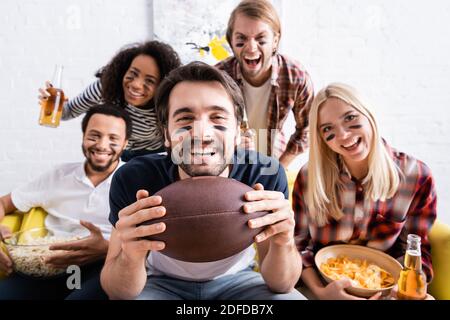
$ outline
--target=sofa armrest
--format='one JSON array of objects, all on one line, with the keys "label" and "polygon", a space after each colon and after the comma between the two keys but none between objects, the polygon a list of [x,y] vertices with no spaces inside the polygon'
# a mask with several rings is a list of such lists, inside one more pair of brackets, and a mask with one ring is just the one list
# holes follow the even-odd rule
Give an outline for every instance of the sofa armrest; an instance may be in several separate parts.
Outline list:
[{"label": "sofa armrest", "polygon": [[45,219],[47,215],[47,212],[43,209],[39,207],[35,207],[37,208],[32,208],[26,215],[25,213],[20,229],[20,231],[25,231],[34,228],[38,228],[45,227]]},{"label": "sofa armrest", "polygon": [[450,226],[438,220],[432,226],[429,237],[431,246],[432,262],[434,273],[434,277],[429,287],[429,293],[437,299],[441,299],[450,300]]},{"label": "sofa armrest", "polygon": [[14,213],[6,215],[2,221],[0,221],[0,224],[5,226],[9,228],[12,231],[10,232],[15,232],[19,231],[22,223],[23,213],[17,212]]}]

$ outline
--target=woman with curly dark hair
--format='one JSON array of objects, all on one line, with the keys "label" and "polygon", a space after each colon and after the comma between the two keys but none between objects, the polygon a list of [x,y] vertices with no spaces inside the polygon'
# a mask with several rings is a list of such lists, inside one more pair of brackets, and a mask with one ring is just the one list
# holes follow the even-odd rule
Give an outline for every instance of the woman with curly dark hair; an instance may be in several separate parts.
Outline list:
[{"label": "woman with curly dark hair", "polygon": [[[97,80],[88,86],[81,94],[65,103],[63,111],[62,120],[72,119],[86,112],[92,106],[105,102],[113,104],[123,108],[128,111],[132,120],[132,133],[125,151],[122,155],[122,160],[127,161],[133,157],[144,154],[164,151],[163,137],[157,126],[156,112],[153,99],[156,90],[161,80],[172,70],[181,65],[178,54],[167,44],[157,41],[149,41],[147,42],[127,45],[116,54],[107,65],[101,68],[96,74]],[[49,95],[47,91],[41,88],[39,98],[44,101]],[[51,86],[50,82],[46,82],[47,87]]]}]

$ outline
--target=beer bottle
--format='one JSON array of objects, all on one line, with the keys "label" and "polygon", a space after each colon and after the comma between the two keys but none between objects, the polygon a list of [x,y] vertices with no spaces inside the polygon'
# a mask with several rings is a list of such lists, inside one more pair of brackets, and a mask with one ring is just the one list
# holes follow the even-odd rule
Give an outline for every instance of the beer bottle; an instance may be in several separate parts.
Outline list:
[{"label": "beer bottle", "polygon": [[46,89],[50,95],[46,100],[41,103],[41,110],[39,120],[39,124],[41,125],[55,128],[59,126],[62,114],[64,102],[64,93],[62,89],[62,78],[63,66],[58,64],[55,68],[55,71],[52,82],[52,87]]},{"label": "beer bottle", "polygon": [[249,125],[248,120],[243,120],[240,127],[242,135],[253,139],[254,136],[255,138],[256,133],[254,129],[251,129]]},{"label": "beer bottle", "polygon": [[425,298],[427,294],[427,287],[426,276],[422,270],[421,249],[421,240],[420,236],[413,234],[409,234],[407,238],[407,246],[404,261],[404,266],[400,274],[398,282],[398,292],[397,294],[399,299],[408,300],[420,300]]},{"label": "beer bottle", "polygon": [[246,139],[246,143],[240,145],[247,149],[253,149],[257,146],[255,146],[256,140],[255,142],[256,136],[256,132],[254,129],[250,128],[248,120],[244,118],[240,125],[241,137],[245,137]]},{"label": "beer bottle", "polygon": [[256,132],[255,130],[250,128],[249,121],[247,114],[246,108],[244,106],[243,111],[243,118],[240,127],[241,135],[248,138],[254,143],[255,141],[256,136]]}]

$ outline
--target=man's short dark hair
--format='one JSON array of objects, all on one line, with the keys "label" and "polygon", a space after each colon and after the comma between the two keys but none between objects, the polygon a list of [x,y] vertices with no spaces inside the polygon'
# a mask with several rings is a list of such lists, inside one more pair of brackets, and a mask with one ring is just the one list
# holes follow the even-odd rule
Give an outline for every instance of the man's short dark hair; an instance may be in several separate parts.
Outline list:
[{"label": "man's short dark hair", "polygon": [[123,119],[125,121],[126,129],[126,137],[127,141],[130,138],[132,130],[132,122],[130,117],[127,111],[120,107],[110,104],[100,104],[90,108],[86,113],[82,121],[82,131],[84,136],[89,121],[91,117],[95,114],[101,114],[105,115],[112,116]]},{"label": "man's short dark hair", "polygon": [[158,122],[161,130],[164,134],[164,129],[167,128],[169,115],[169,107],[168,105],[170,94],[174,87],[179,83],[186,81],[198,82],[211,81],[215,81],[219,82],[228,94],[232,101],[234,107],[234,111],[238,124],[241,123],[243,116],[244,101],[241,90],[234,80],[226,73],[214,67],[202,62],[196,61],[175,69],[171,71],[161,83],[158,88],[155,98],[155,104],[157,112]]}]

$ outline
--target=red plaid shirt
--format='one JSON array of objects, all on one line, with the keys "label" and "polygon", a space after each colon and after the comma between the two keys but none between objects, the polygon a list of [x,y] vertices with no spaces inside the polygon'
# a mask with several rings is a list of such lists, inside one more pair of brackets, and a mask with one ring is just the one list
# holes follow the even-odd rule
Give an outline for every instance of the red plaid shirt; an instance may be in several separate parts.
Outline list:
[{"label": "red plaid shirt", "polygon": [[314,255],[321,248],[328,245],[339,243],[347,243],[367,246],[384,251],[403,263],[403,259],[406,248],[406,240],[409,233],[418,234],[421,238],[421,247],[423,268],[430,282],[433,276],[430,245],[428,235],[430,229],[436,217],[436,192],[433,178],[429,169],[424,163],[405,154],[392,149],[386,144],[386,148],[403,175],[397,192],[394,197],[384,202],[371,200],[365,197],[364,185],[352,179],[345,167],[341,164],[341,179],[344,188],[340,198],[343,206],[344,216],[338,221],[331,218],[328,224],[319,228],[313,221],[306,205],[304,195],[306,190],[307,176],[307,164],[302,168],[296,180],[292,196],[296,222],[295,233],[297,247],[303,258],[304,267],[314,266]]},{"label": "red plaid shirt", "polygon": [[[296,61],[290,59],[283,55],[277,54],[272,60],[272,71],[271,80],[272,88],[269,100],[269,105],[267,119],[267,145],[271,146],[268,151],[268,154],[278,158],[286,151],[295,154],[301,154],[308,146],[308,117],[309,111],[314,95],[313,86],[309,75],[305,69]],[[228,73],[239,85],[243,89],[242,74],[237,60],[234,56],[218,63],[216,67]],[[286,145],[286,140],[282,131],[283,125],[287,118],[291,109],[294,114],[296,125],[296,131],[290,138],[289,142]]]}]

